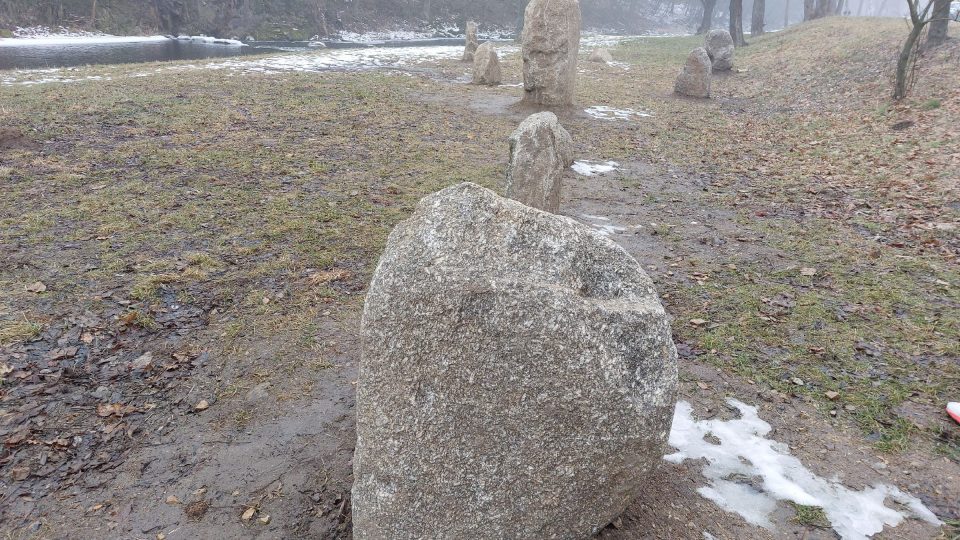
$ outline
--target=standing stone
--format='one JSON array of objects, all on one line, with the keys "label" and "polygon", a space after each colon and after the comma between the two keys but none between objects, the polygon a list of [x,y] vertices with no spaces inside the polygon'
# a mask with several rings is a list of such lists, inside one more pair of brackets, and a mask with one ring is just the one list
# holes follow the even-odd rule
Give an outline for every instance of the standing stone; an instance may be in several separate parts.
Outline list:
[{"label": "standing stone", "polygon": [[499,59],[496,51],[491,42],[484,42],[477,50],[475,54],[473,70],[473,84],[496,85],[500,84],[502,77]]},{"label": "standing stone", "polygon": [[561,125],[553,112],[542,112],[530,116],[519,125],[509,138],[510,154],[505,195],[526,205],[556,214],[559,210],[563,171],[573,163],[572,139],[569,134]]},{"label": "standing stone", "polygon": [[712,67],[713,71],[727,71],[731,70],[735,49],[734,42],[728,30],[716,29],[709,32],[705,39],[705,48],[708,55],[712,62]]},{"label": "standing stone", "polygon": [[705,49],[701,47],[693,50],[688,57],[685,65],[676,80],[675,87],[675,92],[681,95],[693,97],[707,98],[710,96],[711,76],[711,62],[707,54]]},{"label": "standing stone", "polygon": [[608,49],[604,48],[593,49],[588,59],[591,62],[605,63],[609,63],[613,61],[612,55]]},{"label": "standing stone", "polygon": [[368,290],[361,326],[362,354],[357,391],[357,444],[354,458],[353,533],[357,540],[382,539],[587,538],[616,518],[644,490],[643,475],[661,462],[675,404],[677,361],[668,318],[651,281],[636,261],[612,241],[570,219],[533,209],[467,182],[423,198],[412,216],[394,228]]},{"label": "standing stone", "polygon": [[531,0],[525,10],[524,26],[521,34],[524,84],[524,103],[536,106],[557,107],[571,106],[574,101],[580,38],[581,16],[578,0]]},{"label": "standing stone", "polygon": [[478,48],[478,26],[476,22],[470,21],[466,23],[466,43],[463,57],[463,61],[472,62],[474,59],[475,53]]}]

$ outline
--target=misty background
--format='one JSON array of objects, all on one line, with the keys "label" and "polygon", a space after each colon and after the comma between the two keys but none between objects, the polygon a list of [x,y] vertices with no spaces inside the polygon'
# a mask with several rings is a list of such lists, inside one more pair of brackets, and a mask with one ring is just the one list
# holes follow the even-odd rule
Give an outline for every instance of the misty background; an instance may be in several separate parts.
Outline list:
[{"label": "misty background", "polygon": [[[479,21],[482,30],[512,33],[521,25],[525,0],[285,0],[0,0],[0,27],[10,29],[33,25],[77,27],[114,34],[202,34],[219,37],[265,40],[306,40],[316,36],[323,38],[335,36],[344,31],[357,32],[403,29],[449,33],[462,29],[466,19]],[[701,0],[581,0],[584,29],[612,33],[691,33],[702,23],[704,6]],[[803,0],[765,0],[766,30],[775,30],[802,20],[804,12]],[[862,16],[903,16],[906,10],[902,0],[848,0],[841,9],[843,15]],[[712,26],[725,28],[728,23],[728,2],[718,0],[713,11]],[[744,19],[749,19],[753,9],[753,0],[743,0]]]}]

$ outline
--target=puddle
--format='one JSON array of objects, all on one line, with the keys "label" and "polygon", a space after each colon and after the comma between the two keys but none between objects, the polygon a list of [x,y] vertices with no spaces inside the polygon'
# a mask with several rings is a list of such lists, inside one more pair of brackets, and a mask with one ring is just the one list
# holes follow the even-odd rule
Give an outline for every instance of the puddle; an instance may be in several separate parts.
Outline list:
[{"label": "puddle", "polygon": [[599,105],[587,108],[583,111],[590,116],[597,119],[610,121],[623,120],[630,120],[635,118],[650,117],[654,114],[646,111],[638,111],[630,108],[622,109]]},{"label": "puddle", "polygon": [[[771,432],[771,425],[759,418],[756,408],[729,398],[726,403],[740,412],[740,418],[727,421],[717,419],[698,421],[693,418],[691,404],[681,401],[676,406],[669,442],[678,451],[663,458],[677,465],[685,460],[707,460],[702,472],[709,483],[697,492],[727,511],[736,513],[752,524],[769,529],[774,529],[769,517],[780,500],[822,508],[834,531],[844,540],[860,540],[882,531],[885,526],[895,527],[908,517],[914,517],[938,526],[940,521],[916,498],[888,485],[876,484],[861,491],[848,488],[835,479],[824,479],[811,472],[795,457],[790,454],[787,445],[765,437]],[[883,504],[888,499],[900,505],[902,509],[894,509]]]},{"label": "puddle", "polygon": [[579,160],[574,162],[571,168],[578,174],[584,176],[594,176],[599,174],[603,174],[619,169],[620,163],[613,161],[599,162],[595,162],[584,160]]}]

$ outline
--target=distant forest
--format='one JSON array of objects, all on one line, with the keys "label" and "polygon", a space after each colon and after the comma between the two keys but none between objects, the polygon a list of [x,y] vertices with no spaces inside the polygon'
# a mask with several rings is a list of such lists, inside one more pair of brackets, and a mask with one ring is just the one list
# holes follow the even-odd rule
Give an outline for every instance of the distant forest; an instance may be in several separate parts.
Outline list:
[{"label": "distant forest", "polygon": [[[258,39],[308,39],[316,34],[322,37],[335,35],[341,31],[361,31],[399,28],[418,29],[453,25],[462,26],[467,19],[476,20],[483,25],[513,32],[522,20],[522,12],[528,0],[0,0],[0,27],[12,29],[17,26],[41,25],[91,29],[111,33],[200,33],[222,37],[254,37]],[[694,24],[702,8],[699,0],[581,0],[585,28],[635,32],[670,26]]]},{"label": "distant forest", "polygon": [[[464,27],[466,20],[477,20],[483,30],[517,31],[522,22],[522,12],[528,0],[0,0],[0,37],[18,26],[60,26],[119,34],[202,34],[220,37],[253,38],[260,40],[307,40],[314,36],[331,37],[344,31],[357,32],[398,29],[421,30]],[[703,31],[704,24],[726,28],[730,2],[726,0],[580,0],[585,29],[612,33],[675,32]],[[806,10],[818,0],[756,0],[759,5],[765,5],[765,28],[772,30],[804,19]],[[838,15],[902,16],[905,3],[901,0],[835,0]],[[749,21],[754,0],[742,0],[742,12]],[[705,4],[713,17],[703,17]]]}]

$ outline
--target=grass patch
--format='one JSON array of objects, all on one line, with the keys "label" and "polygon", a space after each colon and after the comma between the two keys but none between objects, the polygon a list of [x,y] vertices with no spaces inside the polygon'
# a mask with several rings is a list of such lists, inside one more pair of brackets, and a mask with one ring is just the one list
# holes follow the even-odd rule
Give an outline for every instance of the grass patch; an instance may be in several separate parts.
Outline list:
[{"label": "grass patch", "polygon": [[790,502],[790,505],[795,509],[795,514],[792,521],[798,524],[810,527],[827,529],[831,527],[830,523],[822,507],[802,505]]}]

